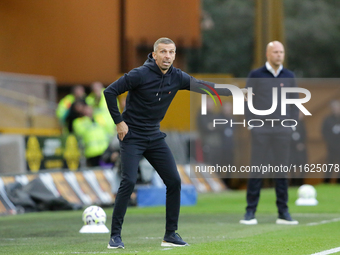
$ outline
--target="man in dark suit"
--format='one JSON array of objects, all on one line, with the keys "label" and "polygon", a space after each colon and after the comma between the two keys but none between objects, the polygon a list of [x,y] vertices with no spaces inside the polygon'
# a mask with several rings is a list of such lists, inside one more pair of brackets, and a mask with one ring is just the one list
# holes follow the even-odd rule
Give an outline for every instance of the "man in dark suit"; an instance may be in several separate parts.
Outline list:
[{"label": "man in dark suit", "polygon": [[[255,119],[264,125],[251,128],[252,146],[251,165],[261,167],[269,164],[273,166],[288,166],[291,135],[292,131],[292,127],[284,127],[289,126],[287,121],[281,122],[286,119],[298,120],[298,108],[292,105],[287,105],[286,111],[286,115],[281,115],[281,88],[286,87],[296,87],[293,72],[283,67],[284,55],[284,46],[279,41],[273,41],[268,44],[266,53],[267,61],[264,66],[258,69],[251,71],[248,77],[247,86],[252,88],[254,94],[252,103],[253,107],[252,111],[247,107],[245,107],[247,120]],[[299,223],[292,219],[288,210],[288,182],[285,173],[275,173],[274,178],[275,178],[276,204],[278,208],[278,215],[277,224],[286,224],[293,225]],[[258,223],[255,217],[256,210],[259,200],[263,175],[252,173],[248,181],[247,192],[247,202],[246,213],[243,220],[240,221],[241,224],[253,225]],[[258,112],[271,109],[275,101],[275,96],[273,96],[275,88],[277,91],[277,106],[276,110],[269,114],[262,115]],[[288,93],[286,97],[293,98],[298,98],[298,93]],[[254,109],[258,110],[257,114],[252,113]]]}]

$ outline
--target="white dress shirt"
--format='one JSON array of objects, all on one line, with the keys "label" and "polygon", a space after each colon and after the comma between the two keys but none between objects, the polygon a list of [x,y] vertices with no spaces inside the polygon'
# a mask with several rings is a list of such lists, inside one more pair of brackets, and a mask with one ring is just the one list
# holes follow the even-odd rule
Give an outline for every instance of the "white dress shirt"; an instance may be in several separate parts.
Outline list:
[{"label": "white dress shirt", "polygon": [[265,65],[268,71],[272,73],[274,77],[277,77],[279,75],[283,68],[283,65],[281,64],[278,69],[276,74],[274,68],[270,65],[268,61],[267,61]]}]

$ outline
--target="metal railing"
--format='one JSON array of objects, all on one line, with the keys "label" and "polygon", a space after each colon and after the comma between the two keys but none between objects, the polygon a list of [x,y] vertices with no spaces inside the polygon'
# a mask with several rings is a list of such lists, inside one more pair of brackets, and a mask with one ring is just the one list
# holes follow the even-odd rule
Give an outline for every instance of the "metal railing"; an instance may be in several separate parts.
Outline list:
[{"label": "metal railing", "polygon": [[[13,121],[15,128],[29,128],[33,127],[34,117],[37,116],[44,116],[53,117],[55,116],[56,102],[56,86],[54,78],[49,76],[33,75],[0,72],[0,105],[2,109],[0,124],[0,128],[9,128],[10,124],[9,121]],[[18,118],[18,122],[14,122],[15,118]]]},{"label": "metal railing", "polygon": [[[44,115],[53,116],[55,113],[56,103],[30,95],[28,95],[18,92],[2,88],[0,88],[0,103],[6,105],[19,108],[23,110],[26,114],[26,127],[33,127],[33,117],[36,115]],[[1,128],[1,123],[0,126]]]}]

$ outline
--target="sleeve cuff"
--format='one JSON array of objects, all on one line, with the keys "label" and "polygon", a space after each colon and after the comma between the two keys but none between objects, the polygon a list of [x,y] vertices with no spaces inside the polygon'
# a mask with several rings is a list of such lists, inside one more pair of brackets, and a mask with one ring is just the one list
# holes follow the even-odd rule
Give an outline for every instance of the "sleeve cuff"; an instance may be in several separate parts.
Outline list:
[{"label": "sleeve cuff", "polygon": [[123,119],[121,115],[118,116],[114,118],[113,119],[116,125],[123,121]]}]

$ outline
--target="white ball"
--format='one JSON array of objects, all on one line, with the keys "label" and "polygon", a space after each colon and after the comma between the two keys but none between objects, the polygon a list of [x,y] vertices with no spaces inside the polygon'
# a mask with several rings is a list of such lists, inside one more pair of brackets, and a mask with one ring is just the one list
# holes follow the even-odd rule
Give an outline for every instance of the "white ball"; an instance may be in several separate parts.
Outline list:
[{"label": "white ball", "polygon": [[310,199],[314,198],[315,199],[317,194],[315,188],[311,185],[307,184],[303,184],[305,185],[300,186],[298,190],[298,197],[304,199]]},{"label": "white ball", "polygon": [[98,225],[105,224],[106,220],[106,214],[102,208],[98,206],[90,206],[84,210],[82,217],[82,219],[85,225]]}]

